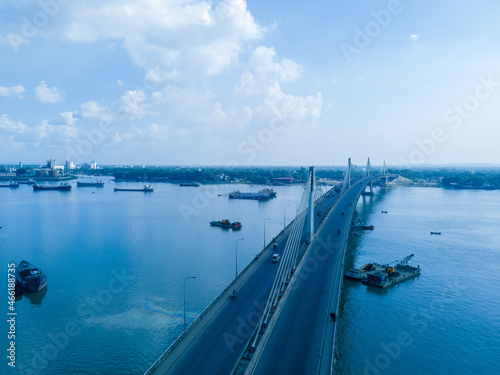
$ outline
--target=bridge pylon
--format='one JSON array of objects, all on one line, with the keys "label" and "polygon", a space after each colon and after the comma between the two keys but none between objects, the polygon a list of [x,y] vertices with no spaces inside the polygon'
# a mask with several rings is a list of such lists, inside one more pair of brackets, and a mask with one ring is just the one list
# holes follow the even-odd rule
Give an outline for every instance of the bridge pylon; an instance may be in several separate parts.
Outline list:
[{"label": "bridge pylon", "polygon": [[[386,176],[387,174],[387,170],[385,160],[384,160],[382,168],[380,173],[382,176]],[[382,179],[381,177],[380,186],[383,187],[387,187],[387,177],[383,177]]]},{"label": "bridge pylon", "polygon": [[[372,182],[370,182],[370,184],[366,186],[364,190],[362,191],[361,195],[366,196],[370,196],[374,195]],[[369,177],[371,169],[370,157],[369,159],[368,157],[367,164],[365,174],[366,177]],[[369,187],[369,191],[368,191],[365,189]]]},{"label": "bridge pylon", "polygon": [[307,243],[311,243],[313,239],[314,235],[314,204],[315,182],[315,175],[314,168],[312,165],[309,170],[310,175],[309,180],[310,178],[309,204],[308,202],[309,213],[308,232],[308,236]]},{"label": "bridge pylon", "polygon": [[344,179],[342,186],[341,194],[345,192],[346,190],[350,188],[351,184],[351,158],[348,158],[348,164]]}]

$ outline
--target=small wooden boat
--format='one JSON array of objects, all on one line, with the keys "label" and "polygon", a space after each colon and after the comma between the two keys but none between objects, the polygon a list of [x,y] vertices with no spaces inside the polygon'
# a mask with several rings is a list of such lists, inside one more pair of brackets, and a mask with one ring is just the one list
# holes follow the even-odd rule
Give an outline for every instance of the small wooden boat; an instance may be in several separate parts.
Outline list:
[{"label": "small wooden boat", "polygon": [[441,232],[435,232],[431,231],[430,234],[433,235],[441,235]]}]

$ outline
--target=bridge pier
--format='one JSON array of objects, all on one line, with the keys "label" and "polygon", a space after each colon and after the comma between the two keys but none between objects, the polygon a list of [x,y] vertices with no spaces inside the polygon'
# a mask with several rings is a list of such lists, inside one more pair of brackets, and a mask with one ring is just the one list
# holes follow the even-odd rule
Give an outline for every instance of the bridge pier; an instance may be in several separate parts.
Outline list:
[{"label": "bridge pier", "polygon": [[[361,194],[361,195],[366,196],[374,196],[373,185],[371,181],[370,184],[365,187]],[[367,188],[369,188],[369,191],[367,191]]]}]

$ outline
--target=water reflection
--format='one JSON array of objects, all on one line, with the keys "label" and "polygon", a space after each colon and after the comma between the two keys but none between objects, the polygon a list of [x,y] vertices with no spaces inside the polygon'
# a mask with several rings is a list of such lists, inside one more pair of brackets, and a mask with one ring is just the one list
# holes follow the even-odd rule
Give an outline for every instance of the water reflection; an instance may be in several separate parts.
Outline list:
[{"label": "water reflection", "polygon": [[44,298],[47,293],[49,287],[45,287],[40,291],[37,292],[25,291],[22,295],[29,300],[32,305],[34,305],[41,306],[43,298]]}]

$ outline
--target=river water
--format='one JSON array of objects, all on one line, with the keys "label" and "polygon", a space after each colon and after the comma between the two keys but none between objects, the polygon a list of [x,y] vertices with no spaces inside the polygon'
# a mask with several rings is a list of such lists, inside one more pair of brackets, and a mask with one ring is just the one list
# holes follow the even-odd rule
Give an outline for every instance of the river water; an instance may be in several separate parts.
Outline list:
[{"label": "river water", "polygon": [[[399,260],[410,254],[416,255],[408,264],[421,267],[422,271],[420,276],[384,290],[363,285],[355,281],[344,281],[338,336],[337,374],[500,374],[500,280],[498,276],[500,268],[500,191],[447,190],[438,188],[401,187],[378,190],[377,196],[361,198],[357,206],[360,219],[376,226],[374,231],[350,237],[346,267],[359,266],[372,262],[384,264]],[[431,235],[430,231],[441,231],[442,235]]]},{"label": "river water", "polygon": [[[1,374],[142,374],[183,330],[185,300],[187,323],[191,322],[234,277],[236,270],[236,245],[238,272],[263,248],[265,227],[267,243],[291,220],[303,190],[301,186],[274,187],[279,196],[268,202],[229,200],[225,194],[234,190],[257,191],[262,186],[236,185],[209,185],[196,188],[156,183],[154,193],[113,192],[112,186],[142,187],[138,184],[106,182],[104,188],[74,188],[71,192],[33,192],[31,187],[22,186],[18,189],[0,189],[0,264],[6,281],[8,263],[24,259],[41,267],[48,278],[47,288],[39,293],[23,295],[16,303],[16,371],[9,367],[4,355],[0,363]],[[469,373],[498,374],[495,360],[500,357],[500,284],[497,274],[500,262],[498,222],[500,218],[500,191],[454,191],[432,188],[401,188],[380,189],[375,197],[359,199],[358,210],[360,219],[375,225],[375,231],[351,236],[346,263],[348,267],[374,261],[385,264],[414,252],[413,264],[420,264],[422,275],[386,290],[373,289],[353,282],[345,281],[339,323],[337,364],[338,374]],[[227,219],[242,222],[243,229],[237,232],[209,226],[209,221]],[[9,347],[8,323],[0,325],[4,354]],[[9,304],[6,296],[2,308],[6,318]],[[430,236],[429,230],[442,230],[442,236]]]}]

